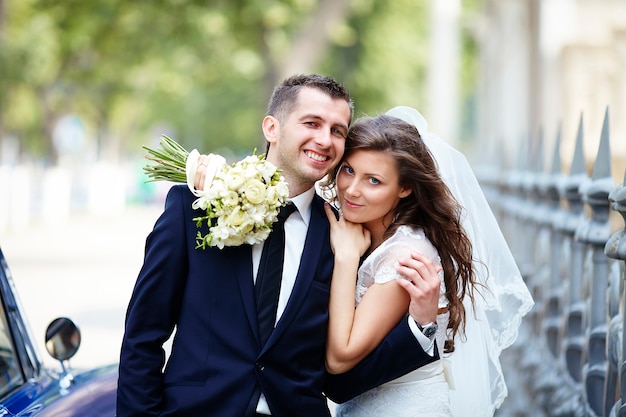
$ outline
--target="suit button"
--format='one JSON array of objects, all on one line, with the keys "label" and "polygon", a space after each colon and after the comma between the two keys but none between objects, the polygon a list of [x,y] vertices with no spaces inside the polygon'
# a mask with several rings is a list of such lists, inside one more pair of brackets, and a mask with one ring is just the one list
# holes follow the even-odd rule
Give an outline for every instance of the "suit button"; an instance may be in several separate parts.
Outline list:
[{"label": "suit button", "polygon": [[256,366],[257,371],[262,372],[264,371],[265,367],[264,363],[260,362],[258,362],[257,361]]}]

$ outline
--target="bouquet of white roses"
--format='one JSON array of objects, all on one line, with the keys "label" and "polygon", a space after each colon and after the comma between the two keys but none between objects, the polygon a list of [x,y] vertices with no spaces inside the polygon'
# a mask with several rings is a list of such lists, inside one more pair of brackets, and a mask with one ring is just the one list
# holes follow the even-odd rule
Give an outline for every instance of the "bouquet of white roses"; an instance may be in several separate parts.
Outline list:
[{"label": "bouquet of white roses", "polygon": [[224,158],[218,155],[211,155],[211,162],[207,168],[208,180],[204,190],[196,190],[193,185],[197,160],[199,154],[195,149],[190,153],[169,137],[163,135],[160,142],[160,149],[156,150],[143,146],[150,153],[145,157],[157,164],[144,166],[144,171],[152,181],[164,180],[187,184],[197,198],[191,206],[195,209],[203,209],[207,214],[193,219],[199,228],[206,220],[209,230],[204,236],[199,230],[196,237],[196,249],[204,249],[208,246],[215,246],[221,249],[225,247],[259,243],[267,238],[280,209],[286,202],[289,192],[287,185],[278,168],[264,159],[264,155],[256,155],[256,149],[252,155],[230,165],[226,164]]}]

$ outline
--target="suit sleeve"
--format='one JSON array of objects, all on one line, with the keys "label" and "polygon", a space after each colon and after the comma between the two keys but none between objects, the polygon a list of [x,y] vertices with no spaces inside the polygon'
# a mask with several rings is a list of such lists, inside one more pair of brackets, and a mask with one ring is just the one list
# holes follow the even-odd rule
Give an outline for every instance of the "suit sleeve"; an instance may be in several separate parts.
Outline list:
[{"label": "suit sleeve", "polygon": [[187,199],[184,188],[175,185],[168,194],[164,211],[155,224],[153,231],[147,236],[143,265],[140,271],[127,309],[125,328],[120,357],[117,399],[117,417],[134,416],[159,416],[161,408],[163,388],[163,369],[165,362],[165,353],[162,346],[172,334],[177,321],[188,268],[185,240],[184,205]]},{"label": "suit sleeve", "polygon": [[327,397],[336,403],[343,403],[362,393],[406,374],[422,366],[440,359],[435,345],[435,353],[432,357],[425,352],[410,329],[406,319],[402,319],[398,324],[386,337],[377,348],[351,370],[342,374],[326,374],[325,390]]}]

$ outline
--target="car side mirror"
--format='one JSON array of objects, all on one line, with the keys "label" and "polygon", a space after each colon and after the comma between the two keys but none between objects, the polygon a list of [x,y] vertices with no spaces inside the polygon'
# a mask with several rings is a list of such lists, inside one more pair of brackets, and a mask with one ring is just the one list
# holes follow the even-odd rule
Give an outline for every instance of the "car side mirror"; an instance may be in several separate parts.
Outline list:
[{"label": "car side mirror", "polygon": [[62,362],[67,360],[74,356],[77,352],[81,342],[81,335],[79,330],[73,321],[68,318],[61,317],[52,321],[46,330],[45,345],[48,352],[52,357]]}]

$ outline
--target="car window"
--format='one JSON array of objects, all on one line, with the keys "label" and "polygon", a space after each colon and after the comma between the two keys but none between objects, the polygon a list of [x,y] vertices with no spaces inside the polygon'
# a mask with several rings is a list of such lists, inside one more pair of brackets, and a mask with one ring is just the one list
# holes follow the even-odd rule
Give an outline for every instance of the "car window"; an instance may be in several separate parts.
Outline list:
[{"label": "car window", "polygon": [[8,327],[4,307],[0,311],[0,398],[17,386],[21,385],[22,381],[22,377],[16,352],[13,345],[9,327]]}]

